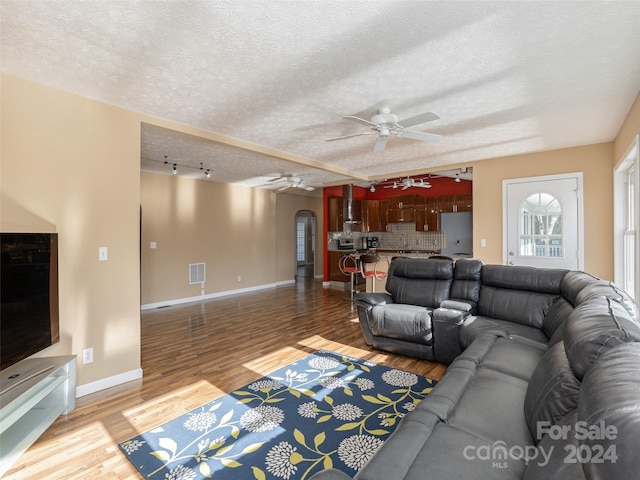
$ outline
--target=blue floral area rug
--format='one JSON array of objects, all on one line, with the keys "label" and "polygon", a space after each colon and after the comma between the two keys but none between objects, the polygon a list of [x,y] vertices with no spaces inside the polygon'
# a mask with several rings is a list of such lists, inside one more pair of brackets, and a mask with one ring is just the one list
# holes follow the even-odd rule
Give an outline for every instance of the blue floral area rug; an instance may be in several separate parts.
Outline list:
[{"label": "blue floral area rug", "polygon": [[324,469],[337,467],[352,477],[384,442],[407,412],[412,410],[432,389],[436,382],[409,372],[394,369],[328,351],[319,351],[246,386],[149,431],[120,444],[120,449],[146,479],[187,480],[209,478],[225,480],[268,479],[303,480]]}]

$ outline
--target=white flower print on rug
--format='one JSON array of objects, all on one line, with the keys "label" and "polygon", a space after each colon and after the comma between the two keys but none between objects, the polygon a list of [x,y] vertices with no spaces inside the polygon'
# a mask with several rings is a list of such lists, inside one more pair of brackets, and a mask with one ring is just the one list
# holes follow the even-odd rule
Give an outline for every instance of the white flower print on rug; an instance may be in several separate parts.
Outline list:
[{"label": "white flower print on rug", "polygon": [[408,412],[414,410],[416,406],[432,389],[437,382],[409,372],[394,369],[329,351],[319,351],[225,396],[120,444],[120,449],[144,478],[165,480],[226,479],[266,479],[303,480],[323,469],[336,468],[352,476],[369,460]]}]

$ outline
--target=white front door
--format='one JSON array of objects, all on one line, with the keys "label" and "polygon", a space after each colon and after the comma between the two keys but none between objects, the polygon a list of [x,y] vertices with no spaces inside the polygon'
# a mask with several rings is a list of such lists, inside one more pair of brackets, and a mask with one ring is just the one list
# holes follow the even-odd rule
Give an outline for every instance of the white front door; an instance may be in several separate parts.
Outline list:
[{"label": "white front door", "polygon": [[582,208],[582,172],[568,174],[507,180],[503,180],[503,203],[504,263],[508,265],[518,265],[579,270],[583,269]]}]

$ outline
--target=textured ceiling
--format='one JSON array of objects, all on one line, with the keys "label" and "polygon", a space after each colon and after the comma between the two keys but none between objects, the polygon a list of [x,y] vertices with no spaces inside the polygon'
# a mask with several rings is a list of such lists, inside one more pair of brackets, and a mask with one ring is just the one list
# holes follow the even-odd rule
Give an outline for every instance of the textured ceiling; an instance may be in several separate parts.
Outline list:
[{"label": "textured ceiling", "polygon": [[[521,1],[498,2],[343,0],[80,1],[0,0],[2,71],[101,101],[215,133],[215,141],[143,124],[141,165],[144,170],[167,172],[163,159],[194,167],[181,169],[199,175],[200,164],[212,169],[213,180],[256,185],[276,174],[296,174],[313,186],[393,176],[403,173],[445,169],[450,165],[495,157],[612,141],[640,88],[640,1]],[[381,106],[388,106],[401,120],[430,110],[439,113],[441,119],[411,128],[445,136],[439,144],[392,137],[383,153],[373,153],[374,134],[326,143],[329,138],[368,131],[367,127],[341,117],[354,114],[369,120]]]}]

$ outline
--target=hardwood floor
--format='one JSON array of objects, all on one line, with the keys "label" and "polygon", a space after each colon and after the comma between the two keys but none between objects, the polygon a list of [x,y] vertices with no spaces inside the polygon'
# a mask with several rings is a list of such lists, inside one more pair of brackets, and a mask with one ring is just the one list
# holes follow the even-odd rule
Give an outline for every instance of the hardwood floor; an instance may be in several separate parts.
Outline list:
[{"label": "hardwood floor", "polygon": [[142,478],[118,450],[118,443],[249,383],[282,366],[323,348],[406,370],[440,380],[446,368],[442,365],[378,351],[366,346],[362,338],[355,308],[344,299],[346,292],[322,288],[322,281],[300,276],[296,284],[213,300],[145,311],[141,313],[143,379],[79,398],[76,409],[68,415],[60,417],[2,478],[13,479],[135,479]]}]

